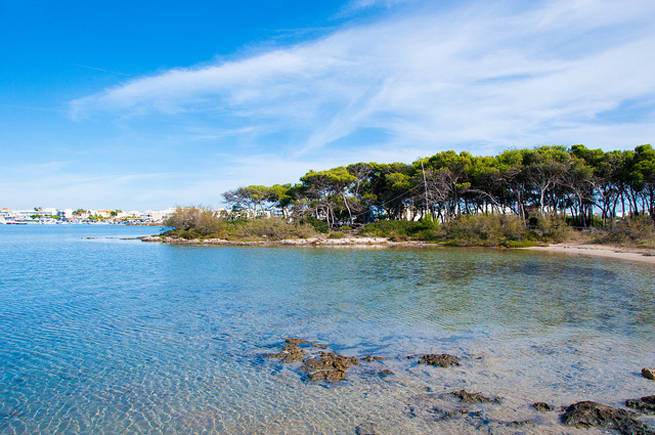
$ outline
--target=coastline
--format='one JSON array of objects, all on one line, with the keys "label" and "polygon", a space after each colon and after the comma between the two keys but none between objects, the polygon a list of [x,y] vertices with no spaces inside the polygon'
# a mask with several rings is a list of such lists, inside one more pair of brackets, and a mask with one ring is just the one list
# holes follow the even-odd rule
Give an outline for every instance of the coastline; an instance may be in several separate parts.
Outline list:
[{"label": "coastline", "polygon": [[[381,237],[350,237],[335,239],[316,237],[305,239],[287,239],[271,241],[256,240],[252,241],[239,241],[215,238],[207,239],[193,239],[189,240],[178,238],[154,236],[139,237],[141,241],[146,242],[188,246],[207,246],[280,247],[284,246],[377,249],[402,247],[415,248],[443,248],[448,246],[443,244],[420,241],[394,241]],[[589,256],[644,263],[655,265],[655,250],[635,248],[627,248],[609,245],[570,243],[563,243],[544,246],[538,246],[515,248],[494,248],[498,249],[510,249],[534,251],[555,254],[563,254],[577,256]]]},{"label": "coastline", "polygon": [[337,239],[315,237],[304,239],[286,239],[270,241],[263,240],[243,241],[239,241],[215,238],[205,239],[186,239],[167,237],[154,236],[139,237],[141,241],[146,242],[162,243],[173,245],[196,246],[240,246],[263,247],[289,246],[302,247],[366,248],[373,249],[377,249],[399,247],[407,247],[436,248],[445,247],[442,244],[419,241],[392,241],[387,238],[379,237],[348,237]]},{"label": "coastline", "polygon": [[538,246],[522,248],[517,248],[523,250],[538,251],[548,253],[573,255],[576,256],[589,256],[607,258],[626,261],[645,263],[655,265],[655,250],[635,248],[626,248],[608,245],[592,244],[563,243],[561,244],[555,244],[547,246]]}]

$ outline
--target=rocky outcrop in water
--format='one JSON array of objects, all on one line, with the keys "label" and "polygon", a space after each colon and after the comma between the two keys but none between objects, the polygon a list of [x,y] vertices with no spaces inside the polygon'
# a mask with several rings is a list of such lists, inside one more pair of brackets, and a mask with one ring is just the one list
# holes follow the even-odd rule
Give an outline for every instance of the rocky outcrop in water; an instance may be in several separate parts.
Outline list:
[{"label": "rocky outcrop in water", "polygon": [[460,366],[459,358],[453,355],[444,353],[442,354],[428,354],[422,355],[417,364],[424,364],[428,365],[441,367],[445,368],[453,366]]},{"label": "rocky outcrop in water", "polygon": [[638,399],[632,399],[626,400],[626,406],[634,409],[642,413],[647,414],[655,414],[655,395],[651,395],[649,396],[645,396]]},{"label": "rocky outcrop in water", "polygon": [[[511,420],[498,417],[501,405],[501,399],[494,397],[487,397],[479,393],[470,393],[464,390],[454,392],[419,394],[408,399],[406,414],[409,418],[416,418],[424,420],[428,424],[432,424],[457,420],[460,422],[448,427],[449,431],[444,430],[435,433],[538,433],[537,429],[538,419],[521,419]],[[462,429],[455,431],[457,427],[469,429],[469,430]],[[443,429],[438,426],[434,426],[436,430]]]},{"label": "rocky outcrop in water", "polygon": [[293,345],[297,345],[297,346],[305,344],[312,344],[312,343],[306,340],[298,338],[288,338],[284,341],[288,344]]},{"label": "rocky outcrop in water", "polygon": [[311,342],[303,339],[295,338],[288,338],[284,340],[287,344],[292,345],[300,346],[301,345],[307,345],[323,349],[327,349],[327,346],[323,344]]},{"label": "rocky outcrop in water", "polygon": [[655,435],[655,432],[636,419],[634,413],[623,409],[615,408],[592,401],[583,401],[571,405],[567,407],[561,419],[564,424],[573,426],[584,427],[599,427],[609,429],[617,430],[622,434],[629,435]]},{"label": "rocky outcrop in water", "polygon": [[[285,341],[286,345],[282,347],[282,351],[278,353],[273,353],[266,355],[268,358],[275,359],[279,359],[281,363],[294,363],[303,362],[305,356],[308,355],[307,347],[327,349],[327,346],[323,344],[313,342],[298,338],[287,338]],[[304,349],[299,346],[305,346],[305,349]]]},{"label": "rocky outcrop in water", "polygon": [[[287,338],[280,352],[267,354],[266,357],[279,360],[280,363],[302,363],[301,370],[307,375],[307,379],[311,381],[338,381],[345,380],[347,376],[347,370],[352,367],[360,364],[360,359],[356,357],[351,357],[340,355],[336,353],[319,350],[318,351],[314,348],[327,349],[326,345],[321,344],[298,338]],[[382,357],[368,355],[361,360],[367,362],[382,361],[386,359]],[[390,370],[384,369],[379,372],[379,376],[387,376],[393,374]]]},{"label": "rocky outcrop in water", "polygon": [[295,344],[289,344],[282,347],[282,352],[278,353],[268,354],[267,356],[268,358],[279,359],[283,363],[289,363],[302,362],[304,356],[307,352],[299,347],[299,345]]},{"label": "rocky outcrop in water", "polygon": [[302,369],[307,375],[309,380],[314,381],[326,380],[330,381],[346,380],[346,372],[350,367],[359,365],[359,359],[355,357],[348,357],[336,354],[337,353],[319,351],[319,356],[305,359],[303,365]]},{"label": "rocky outcrop in water", "polygon": [[641,371],[642,376],[646,378],[651,380],[655,380],[655,369],[653,368],[643,368]]},{"label": "rocky outcrop in water", "polygon": [[374,356],[368,355],[363,358],[362,357],[362,361],[370,363],[370,362],[377,361],[381,361],[386,360],[386,358],[378,356]]}]

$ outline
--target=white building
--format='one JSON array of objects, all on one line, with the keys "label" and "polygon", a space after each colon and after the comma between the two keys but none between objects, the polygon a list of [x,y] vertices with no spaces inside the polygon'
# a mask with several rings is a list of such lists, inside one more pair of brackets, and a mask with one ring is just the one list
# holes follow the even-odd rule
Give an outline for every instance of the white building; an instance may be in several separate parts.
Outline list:
[{"label": "white building", "polygon": [[160,222],[175,212],[175,208],[170,208],[163,210],[147,210],[142,214],[145,219],[155,222]]},{"label": "white building", "polygon": [[71,209],[57,209],[56,214],[58,216],[62,218],[69,219],[73,218],[73,210]]}]

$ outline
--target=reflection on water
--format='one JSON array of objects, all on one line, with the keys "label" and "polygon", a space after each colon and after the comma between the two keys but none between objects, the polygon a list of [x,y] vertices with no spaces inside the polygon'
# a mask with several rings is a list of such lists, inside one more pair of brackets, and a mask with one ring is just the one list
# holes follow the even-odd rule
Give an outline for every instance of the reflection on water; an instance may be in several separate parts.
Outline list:
[{"label": "reflection on water", "polygon": [[[637,371],[655,360],[654,268],[599,259],[471,249],[382,250],[173,247],[122,239],[157,231],[153,228],[62,226],[55,227],[0,227],[0,432],[192,432],[271,433],[286,432],[354,433],[357,425],[370,424],[380,433],[484,430],[499,433],[518,431],[502,422],[524,418],[533,421],[519,431],[541,433],[562,433],[555,414],[538,415],[527,405],[534,401],[547,401],[559,405],[589,398],[617,406],[624,399],[653,393]],[[331,385],[306,383],[295,365],[283,366],[261,357],[286,338],[296,336],[319,341],[346,355],[382,355],[390,359],[351,369],[347,382]],[[483,407],[486,423],[465,418],[439,422],[428,412],[408,412],[417,403],[427,403],[434,394],[463,388],[505,397],[502,406]],[[447,369],[418,366],[405,355],[426,352],[449,352],[463,357],[462,367]],[[383,379],[374,373],[388,367],[395,375]]]}]

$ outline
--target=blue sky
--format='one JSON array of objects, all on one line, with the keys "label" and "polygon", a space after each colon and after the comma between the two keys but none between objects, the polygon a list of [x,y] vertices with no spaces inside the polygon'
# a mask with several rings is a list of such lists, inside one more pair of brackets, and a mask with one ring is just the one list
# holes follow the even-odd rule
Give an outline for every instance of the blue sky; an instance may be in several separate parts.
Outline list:
[{"label": "blue sky", "polygon": [[655,131],[655,26],[655,2],[637,0],[626,2],[594,0],[461,2],[407,0],[186,2],[111,2],[0,0],[0,207],[25,208],[39,206],[140,209],[192,204],[220,205],[221,192],[241,185],[293,182],[309,169],[322,169],[358,161],[410,161],[445,149],[468,150],[476,154],[492,154],[511,147],[579,143],[606,149],[622,149],[653,142]]}]

